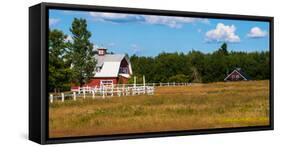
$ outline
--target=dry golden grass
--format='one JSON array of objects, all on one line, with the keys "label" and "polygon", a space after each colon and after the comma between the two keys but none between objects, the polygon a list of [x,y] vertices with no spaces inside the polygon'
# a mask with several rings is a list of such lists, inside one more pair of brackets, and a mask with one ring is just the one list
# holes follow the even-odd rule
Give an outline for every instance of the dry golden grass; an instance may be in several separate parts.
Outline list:
[{"label": "dry golden grass", "polygon": [[205,84],[193,84],[192,86],[174,87],[157,87],[155,95],[151,96],[144,95],[115,97],[103,99],[79,99],[76,101],[68,100],[63,103],[57,101],[51,104],[49,110],[49,133],[50,137],[61,137],[99,135],[129,133],[152,132],[166,131],[185,130],[216,128],[222,128],[269,125],[269,81],[246,81],[244,82],[224,82]]}]

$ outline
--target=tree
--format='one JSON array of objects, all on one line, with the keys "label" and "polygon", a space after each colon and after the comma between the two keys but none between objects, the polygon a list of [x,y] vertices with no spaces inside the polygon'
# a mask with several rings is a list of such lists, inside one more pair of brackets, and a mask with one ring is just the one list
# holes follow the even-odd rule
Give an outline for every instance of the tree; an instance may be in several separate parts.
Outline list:
[{"label": "tree", "polygon": [[66,58],[65,59],[66,53],[66,45],[65,41],[67,37],[63,32],[55,29],[53,30],[49,30],[49,35],[48,39],[49,45],[49,61],[48,65],[49,71],[48,79],[49,85],[49,91],[51,91],[58,92],[62,90],[66,90],[70,86],[68,84],[70,80],[71,75],[71,71],[69,65],[65,64]]},{"label": "tree", "polygon": [[194,50],[190,51],[186,56],[187,56],[187,63],[191,64],[187,67],[189,67],[189,74],[188,74],[190,77],[191,82],[202,82],[202,73],[204,72],[205,68],[205,60],[206,56],[208,56],[209,55],[205,55],[201,52],[199,51],[195,51]]},{"label": "tree", "polygon": [[196,67],[190,67],[191,71],[190,77],[191,75],[190,80],[192,82],[197,83],[201,83],[202,81],[201,76],[198,71]]},{"label": "tree", "polygon": [[81,86],[88,81],[89,81],[92,76],[94,76],[94,71],[96,66],[96,62],[94,58],[95,51],[94,53],[93,49],[93,45],[89,40],[91,36],[91,31],[90,33],[87,29],[87,23],[85,19],[79,18],[81,19],[75,18],[74,17],[70,31],[72,33],[72,37],[73,41],[70,44],[70,54],[71,66],[74,74],[73,75],[73,81]]},{"label": "tree", "polygon": [[228,55],[227,46],[227,44],[225,43],[223,43],[220,48],[219,48],[217,52],[222,55]]}]

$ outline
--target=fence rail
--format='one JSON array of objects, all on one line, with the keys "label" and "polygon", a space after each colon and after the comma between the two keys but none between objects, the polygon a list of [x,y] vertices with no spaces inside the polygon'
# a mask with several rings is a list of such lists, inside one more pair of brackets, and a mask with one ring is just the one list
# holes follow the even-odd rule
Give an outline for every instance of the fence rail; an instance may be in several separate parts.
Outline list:
[{"label": "fence rail", "polygon": [[79,87],[72,89],[71,88],[71,92],[60,93],[54,94],[50,94],[49,99],[52,104],[55,99],[57,100],[61,100],[63,103],[65,99],[72,99],[76,102],[77,97],[81,97],[84,99],[87,97],[92,97],[93,99],[98,98],[103,98],[116,96],[120,97],[121,96],[131,96],[145,94],[149,95],[153,95],[155,91],[155,87],[174,86],[189,86],[192,84],[190,83],[183,83],[170,82],[166,83],[154,83],[134,84],[114,84],[104,85],[92,87],[88,86],[84,87]]}]

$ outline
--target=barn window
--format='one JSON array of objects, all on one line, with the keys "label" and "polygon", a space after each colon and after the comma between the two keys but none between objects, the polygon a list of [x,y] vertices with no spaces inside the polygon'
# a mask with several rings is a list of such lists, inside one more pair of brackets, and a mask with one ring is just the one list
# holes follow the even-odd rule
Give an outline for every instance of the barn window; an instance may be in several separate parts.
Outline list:
[{"label": "barn window", "polygon": [[100,85],[112,85],[113,84],[113,80],[101,80],[100,83]]},{"label": "barn window", "polygon": [[123,73],[128,74],[128,68],[126,67],[120,67],[119,73]]},{"label": "barn window", "polygon": [[239,79],[239,75],[236,75],[236,78]]}]

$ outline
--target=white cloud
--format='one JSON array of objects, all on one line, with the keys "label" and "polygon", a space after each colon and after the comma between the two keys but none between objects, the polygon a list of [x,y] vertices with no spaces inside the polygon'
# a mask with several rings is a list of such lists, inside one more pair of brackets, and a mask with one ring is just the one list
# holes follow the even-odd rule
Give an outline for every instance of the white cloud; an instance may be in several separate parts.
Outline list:
[{"label": "white cloud", "polygon": [[126,14],[110,13],[92,12],[88,13],[93,17],[94,20],[99,21],[108,21],[117,23],[120,22],[140,22],[149,24],[153,24],[164,25],[173,28],[180,28],[184,25],[183,24],[198,22],[204,23],[208,24],[209,23],[208,19],[197,18],[185,17],[181,17],[163,16],[143,15]]},{"label": "white cloud", "polygon": [[218,23],[215,29],[209,31],[205,33],[206,41],[209,42],[214,42],[212,41],[221,42],[229,42],[231,43],[240,42],[240,38],[239,36],[235,34],[236,28],[234,25],[225,25],[222,23]]},{"label": "white cloud", "polygon": [[139,16],[130,14],[125,14],[111,13],[95,12],[89,12],[89,13],[93,18],[96,21],[108,21],[118,23],[116,22],[132,21],[137,21],[139,18]]},{"label": "white cloud", "polygon": [[51,26],[57,24],[60,20],[61,19],[53,18],[49,18],[49,26]]},{"label": "white cloud", "polygon": [[148,16],[143,16],[146,23],[153,24],[159,24],[168,26],[172,28],[181,28],[183,24],[192,23],[197,22],[208,23],[208,20],[204,19],[197,18],[185,17],[180,17],[164,16],[152,16],[146,15]]},{"label": "white cloud", "polygon": [[110,19],[115,19],[126,18],[130,15],[126,14],[122,14],[114,13],[109,13],[95,12],[90,12],[90,15],[97,18]]},{"label": "white cloud", "polygon": [[262,30],[258,27],[253,27],[253,29],[252,27],[250,31],[247,35],[248,37],[253,38],[258,38],[265,37],[267,34],[267,32]]}]

